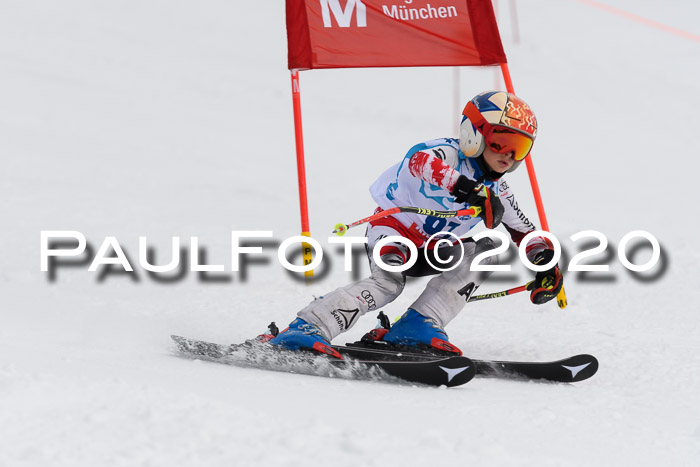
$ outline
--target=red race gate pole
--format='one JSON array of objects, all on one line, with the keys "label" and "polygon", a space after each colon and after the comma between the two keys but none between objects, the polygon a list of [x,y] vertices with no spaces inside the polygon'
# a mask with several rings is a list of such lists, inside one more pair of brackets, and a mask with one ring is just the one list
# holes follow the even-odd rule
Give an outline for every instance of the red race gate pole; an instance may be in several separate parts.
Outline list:
[{"label": "red race gate pole", "polygon": [[[296,152],[297,162],[297,169],[301,220],[301,236],[310,237],[310,233],[306,184],[303,138],[300,91],[298,70],[291,70],[292,96],[293,104]],[[302,245],[302,253],[304,265],[310,264],[313,259],[311,245],[304,242]],[[313,277],[313,270],[309,270],[304,273],[305,277],[309,279]]]}]

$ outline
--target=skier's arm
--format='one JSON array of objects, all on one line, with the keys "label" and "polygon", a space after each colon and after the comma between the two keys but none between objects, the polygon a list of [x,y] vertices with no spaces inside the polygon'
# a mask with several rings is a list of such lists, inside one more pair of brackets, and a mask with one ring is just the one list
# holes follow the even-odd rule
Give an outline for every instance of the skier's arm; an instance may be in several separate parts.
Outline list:
[{"label": "skier's arm", "polygon": [[416,151],[409,160],[409,170],[412,175],[426,182],[444,189],[454,196],[456,202],[481,207],[482,209],[479,215],[484,221],[487,228],[491,229],[496,227],[501,221],[503,214],[503,206],[492,190],[481,183],[470,179],[463,175],[439,158],[421,151]]},{"label": "skier's arm", "polygon": [[[499,193],[505,209],[503,220],[503,224],[514,242],[519,246],[526,235],[536,230],[535,226],[523,213],[505,181],[501,181]],[[548,270],[537,272],[535,279],[527,289],[531,291],[530,298],[534,304],[542,304],[556,297],[563,285],[563,278],[559,268],[556,264]],[[526,248],[526,255],[529,261],[534,264],[545,264],[552,260],[554,253],[553,246],[545,237],[537,236],[528,241]]]},{"label": "skier's arm", "polygon": [[409,163],[409,169],[411,174],[415,177],[422,179],[426,182],[444,189],[449,192],[451,192],[460,175],[460,173],[439,158],[422,151],[418,151],[411,156]]},{"label": "skier's arm", "polygon": [[[526,235],[538,229],[529,219],[520,208],[516,199],[505,180],[501,180],[499,184],[499,197],[504,207],[503,224],[510,235],[513,242],[519,246]],[[552,249],[553,247],[547,239],[541,236],[538,236],[531,239],[526,246],[526,255],[529,261],[533,262],[536,255],[547,249]]]}]

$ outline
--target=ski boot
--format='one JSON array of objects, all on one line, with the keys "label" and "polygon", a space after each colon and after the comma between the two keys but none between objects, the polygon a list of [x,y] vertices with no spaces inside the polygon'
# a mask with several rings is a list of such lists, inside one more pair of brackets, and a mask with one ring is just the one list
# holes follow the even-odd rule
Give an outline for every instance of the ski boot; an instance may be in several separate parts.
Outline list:
[{"label": "ski boot", "polygon": [[291,350],[311,350],[337,358],[342,359],[341,354],[331,347],[329,340],[325,337],[320,329],[316,326],[307,322],[300,318],[296,318],[287,329],[281,332],[275,337],[269,340],[269,344]]},{"label": "ski boot", "polygon": [[[446,352],[451,355],[462,355],[462,351],[448,341],[448,337],[445,331],[434,319],[423,316],[413,309],[409,309],[400,319],[393,324],[387,332],[382,329],[376,329],[370,332],[363,337],[363,341],[374,340],[379,340],[409,350],[413,348],[420,350],[438,351],[442,353]],[[380,339],[372,339],[374,333],[376,335],[381,334]]]}]

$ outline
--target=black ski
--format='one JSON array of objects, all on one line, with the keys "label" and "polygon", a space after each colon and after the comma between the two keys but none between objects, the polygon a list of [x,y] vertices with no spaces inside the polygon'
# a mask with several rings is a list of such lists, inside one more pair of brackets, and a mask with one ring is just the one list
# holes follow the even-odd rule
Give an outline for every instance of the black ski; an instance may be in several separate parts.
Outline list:
[{"label": "black ski", "polygon": [[426,356],[420,359],[406,360],[399,358],[369,358],[370,352],[364,352],[366,358],[346,353],[343,359],[334,358],[310,351],[292,351],[280,349],[267,344],[252,342],[242,344],[224,345],[190,339],[173,335],[172,337],[181,353],[188,357],[241,366],[249,366],[269,370],[291,372],[342,378],[396,382],[400,381],[427,385],[452,387],[464,384],[471,380],[476,373],[476,365],[468,357],[454,356]]},{"label": "black ski", "polygon": [[[537,379],[566,383],[582,381],[594,375],[598,369],[598,361],[593,355],[582,354],[560,360],[547,362],[507,361],[496,361],[471,359],[477,366],[477,375],[491,377],[528,380]],[[433,359],[445,353],[432,352],[428,350],[417,352],[414,348],[406,349],[380,341],[376,343],[364,342],[349,343],[345,346],[333,346],[333,348],[343,355],[366,360],[378,360],[389,359],[405,361],[420,361]]]},{"label": "black ski", "polygon": [[556,382],[568,383],[581,381],[592,377],[598,370],[598,361],[594,356],[587,354],[581,354],[555,361],[545,362],[490,361],[474,360],[477,365],[477,374],[485,376],[521,379],[538,379]]}]

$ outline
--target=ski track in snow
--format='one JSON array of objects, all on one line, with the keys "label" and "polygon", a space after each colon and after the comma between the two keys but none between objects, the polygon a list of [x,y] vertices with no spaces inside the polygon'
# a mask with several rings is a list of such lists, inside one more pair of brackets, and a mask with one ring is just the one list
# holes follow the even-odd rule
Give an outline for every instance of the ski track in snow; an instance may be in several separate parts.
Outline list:
[{"label": "ski track in snow", "polygon": [[[581,230],[598,229],[608,237],[613,254],[624,233],[640,229],[653,233],[663,246],[667,271],[657,280],[639,281],[610,256],[612,281],[584,281],[573,272],[565,277],[570,307],[533,307],[524,295],[471,304],[446,330],[470,358],[552,360],[579,353],[595,354],[602,366],[594,379],[570,385],[478,379],[450,390],[262,371],[178,358],[169,336],[175,334],[218,342],[239,342],[261,332],[273,320],[283,327],[311,298],[352,280],[334,246],[326,250],[330,273],[309,287],[294,281],[277,263],[274,246],[265,246],[264,264],[251,263],[246,277],[212,273],[205,282],[189,271],[183,279],[161,284],[138,267],[135,275],[89,273],[87,263],[58,269],[55,282],[39,270],[39,230],[79,230],[96,250],[106,236],[116,236],[134,265],[138,265],[138,237],[146,234],[161,264],[167,260],[171,236],[198,237],[209,264],[230,264],[230,230],[272,230],[277,241],[298,234],[298,203],[283,3],[213,1],[203,4],[129,1],[111,5],[72,0],[58,4],[7,2],[0,17],[0,146],[4,155],[0,189],[3,246],[0,250],[0,466],[294,465],[323,462],[341,466],[425,465],[429,464],[574,466],[585,465],[696,465],[700,454],[700,366],[696,192],[691,173],[699,168],[700,143],[685,129],[697,127],[700,83],[697,43],[612,15],[581,2],[518,2],[520,42],[512,37],[510,4],[500,1],[501,32],[516,89],[535,109],[541,126],[533,156],[550,226],[569,252],[579,247],[567,238]],[[367,186],[416,142],[453,135],[454,117],[451,68],[323,70],[301,73],[311,231],[322,244],[335,224],[365,217],[374,209]],[[606,0],[606,4],[696,34],[699,6],[677,0],[674,8],[653,1]],[[492,69],[461,70],[462,101],[496,85]],[[522,208],[536,223],[536,213],[524,168],[508,178]],[[421,291],[422,279],[410,281],[404,294],[384,310],[393,318],[401,314]],[[516,277],[484,284],[483,292],[501,290],[526,281],[525,268],[514,267]],[[375,323],[371,315],[335,343],[356,340]]]}]

